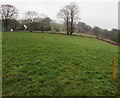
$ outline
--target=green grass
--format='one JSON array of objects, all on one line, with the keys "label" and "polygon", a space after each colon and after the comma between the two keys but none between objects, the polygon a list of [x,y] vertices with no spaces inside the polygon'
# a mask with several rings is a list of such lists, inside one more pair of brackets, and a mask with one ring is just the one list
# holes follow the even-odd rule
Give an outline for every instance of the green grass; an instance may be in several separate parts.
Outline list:
[{"label": "green grass", "polygon": [[[78,33],[76,32],[72,34],[77,35],[81,35],[91,37],[95,37],[96,39],[96,36],[94,35],[89,34],[85,33]],[[65,33],[66,35],[66,31],[61,31],[59,32],[56,33]]]},{"label": "green grass", "polygon": [[95,37],[96,39],[96,36],[94,35],[92,35],[84,33],[73,33],[77,35],[82,35],[86,36]]},{"label": "green grass", "polygon": [[68,35],[61,35],[41,33],[31,33],[17,32],[19,33],[14,32],[12,33],[10,32],[6,33],[7,32],[3,33],[3,68],[3,94],[9,96],[44,96],[42,95],[49,96],[104,96],[112,96],[117,95],[118,91],[117,84],[117,82],[112,79],[112,60],[115,55],[117,57],[118,50],[117,52],[117,46],[112,45],[101,41],[99,40],[81,37],[72,36]]}]

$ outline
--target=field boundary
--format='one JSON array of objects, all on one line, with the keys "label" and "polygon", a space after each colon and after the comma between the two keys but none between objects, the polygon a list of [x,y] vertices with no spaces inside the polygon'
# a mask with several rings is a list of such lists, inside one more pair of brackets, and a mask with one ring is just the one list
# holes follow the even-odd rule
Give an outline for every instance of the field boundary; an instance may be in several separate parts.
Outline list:
[{"label": "field boundary", "polygon": [[[96,39],[106,42],[113,45],[120,46],[120,44],[115,42],[110,41],[103,39],[99,39],[94,37],[82,35],[77,35],[73,34],[69,36],[74,36],[85,37],[89,38]],[[57,34],[64,35],[68,35],[64,33],[50,33],[53,34]]]}]

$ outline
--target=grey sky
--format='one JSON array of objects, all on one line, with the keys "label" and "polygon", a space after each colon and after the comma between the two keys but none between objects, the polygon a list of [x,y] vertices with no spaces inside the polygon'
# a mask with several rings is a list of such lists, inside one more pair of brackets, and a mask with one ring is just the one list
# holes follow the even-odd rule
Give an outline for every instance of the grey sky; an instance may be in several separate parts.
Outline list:
[{"label": "grey sky", "polygon": [[105,28],[111,30],[113,28],[118,28],[118,0],[0,0],[0,4],[11,4],[15,6],[19,10],[19,14],[20,18],[22,18],[25,11],[36,11],[40,13],[44,13],[50,17],[51,18],[59,21],[56,16],[60,9],[61,8],[66,5],[70,3],[70,2],[74,2],[79,6],[80,10],[80,11],[79,15],[81,19],[80,21],[82,21],[89,25],[93,27],[94,26],[98,26],[105,29]]}]

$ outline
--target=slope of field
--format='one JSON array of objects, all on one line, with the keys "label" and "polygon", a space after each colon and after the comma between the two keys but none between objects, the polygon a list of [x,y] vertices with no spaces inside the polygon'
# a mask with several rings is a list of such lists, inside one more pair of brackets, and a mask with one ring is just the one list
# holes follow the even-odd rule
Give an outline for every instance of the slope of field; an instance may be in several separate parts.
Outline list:
[{"label": "slope of field", "polygon": [[57,95],[66,96],[112,96],[117,95],[118,91],[117,84],[117,82],[112,79],[112,61],[113,57],[117,56],[118,51],[117,46],[112,45],[99,40],[81,37],[73,36],[51,34],[39,33],[33,33],[17,32],[19,33],[13,32],[14,33],[9,32],[7,33],[3,33],[3,95],[8,95],[9,96],[13,95],[16,96],[39,96],[43,95],[50,96],[59,96]]}]

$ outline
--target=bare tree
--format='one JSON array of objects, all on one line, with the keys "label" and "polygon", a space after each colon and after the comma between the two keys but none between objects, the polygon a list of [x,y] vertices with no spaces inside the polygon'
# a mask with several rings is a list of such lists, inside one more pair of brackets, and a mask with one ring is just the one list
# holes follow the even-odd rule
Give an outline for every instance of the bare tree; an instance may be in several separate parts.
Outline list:
[{"label": "bare tree", "polygon": [[5,26],[6,30],[8,29],[8,24],[11,19],[17,19],[18,15],[18,11],[15,6],[7,4],[5,5],[1,5],[1,8],[0,13],[2,18],[3,26]]},{"label": "bare tree", "polygon": [[66,6],[64,7],[60,10],[60,11],[57,16],[64,19],[64,20],[66,24],[67,35],[68,33],[69,35],[69,26],[70,18],[70,14],[68,8],[70,6]]},{"label": "bare tree", "polygon": [[38,13],[35,11],[29,11],[25,12],[25,20],[28,20],[30,22],[28,23],[33,23],[34,22],[37,17],[38,19]]},{"label": "bare tree", "polygon": [[67,33],[68,35],[69,33],[70,31],[71,36],[74,31],[75,27],[75,23],[78,18],[79,20],[78,15],[79,9],[77,5],[76,4],[72,2],[73,3],[71,3],[68,5],[62,8],[58,14],[58,17],[63,18],[67,26],[66,25]]},{"label": "bare tree", "polygon": [[71,33],[71,36],[74,31],[74,26],[75,20],[80,19],[78,17],[79,9],[77,5],[75,4],[77,3],[71,2],[68,6],[68,10],[70,14],[70,35]]},{"label": "bare tree", "polygon": [[31,33],[33,30],[33,26],[34,22],[36,22],[37,21],[39,16],[37,12],[35,11],[29,11],[25,12],[25,18],[24,16],[25,20],[27,20],[29,24],[28,27]]}]

